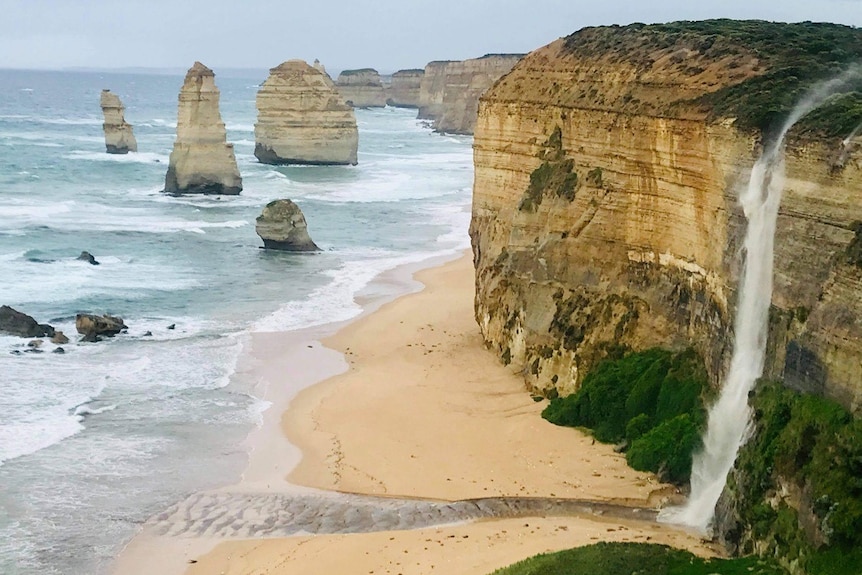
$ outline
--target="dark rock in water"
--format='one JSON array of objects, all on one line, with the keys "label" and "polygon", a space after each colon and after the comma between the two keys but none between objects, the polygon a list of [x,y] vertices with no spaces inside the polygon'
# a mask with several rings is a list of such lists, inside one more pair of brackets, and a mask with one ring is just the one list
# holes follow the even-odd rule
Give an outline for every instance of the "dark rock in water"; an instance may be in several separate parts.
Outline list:
[{"label": "dark rock in water", "polygon": [[16,355],[20,355],[21,353],[21,351],[16,349],[17,350],[12,350],[11,349],[10,354]]},{"label": "dark rock in water", "polygon": [[301,210],[295,203],[288,199],[274,200],[266,205],[262,213],[256,220],[256,232],[264,242],[264,249],[301,252],[312,251],[319,251],[318,247],[312,240],[307,231],[307,223]]},{"label": "dark rock in water", "polygon": [[24,349],[24,353],[43,353],[43,350],[40,349],[36,347],[32,347],[34,348],[29,348],[25,350]]},{"label": "dark rock in water", "polygon": [[27,343],[27,346],[31,348],[40,348],[44,342],[40,339],[35,339]]},{"label": "dark rock in water", "polygon": [[65,349],[62,347],[56,347],[52,352],[52,353],[59,354],[63,354],[65,353]]},{"label": "dark rock in water", "polygon": [[79,340],[82,342],[86,342],[93,343],[101,341],[103,339],[94,333],[87,333]]},{"label": "dark rock in water", "polygon": [[142,337],[150,337],[152,336],[152,332],[150,331],[148,331],[144,333]]},{"label": "dark rock in water", "polygon": [[47,324],[40,324],[33,318],[8,306],[4,305],[0,307],[0,332],[21,337],[29,338],[40,337],[52,337],[55,333],[53,327]]},{"label": "dark rock in water", "polygon": [[80,255],[76,260],[81,260],[86,261],[92,265],[100,265],[100,262],[97,261],[94,256],[87,251],[82,251]]},{"label": "dark rock in water", "polygon": [[166,328],[169,330],[174,330],[176,326],[176,324],[171,324]]},{"label": "dark rock in water", "polygon": [[76,314],[76,329],[78,333],[84,335],[83,341],[99,341],[98,336],[113,336],[128,329],[121,318],[108,315]]},{"label": "dark rock in water", "polygon": [[69,338],[61,331],[55,331],[54,335],[51,338],[51,343],[60,345],[65,344],[69,342]]}]

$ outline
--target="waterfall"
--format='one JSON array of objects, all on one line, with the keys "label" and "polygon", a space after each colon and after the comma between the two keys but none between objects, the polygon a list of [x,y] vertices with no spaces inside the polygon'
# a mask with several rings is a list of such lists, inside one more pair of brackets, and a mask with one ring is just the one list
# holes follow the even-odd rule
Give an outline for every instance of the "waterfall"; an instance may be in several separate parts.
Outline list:
[{"label": "waterfall", "polygon": [[763,372],[768,334],[768,315],[772,294],[774,240],[778,211],[784,184],[784,142],[786,134],[795,123],[822,104],[831,96],[847,89],[848,84],[862,77],[862,68],[855,67],[839,77],[820,84],[806,94],[796,105],[773,140],[765,146],[761,156],[753,166],[748,184],[739,197],[748,224],[744,244],[745,257],[742,278],[739,288],[734,331],[735,338],[730,367],[719,397],[709,410],[706,433],[703,438],[703,449],[695,453],[691,477],[691,494],[683,507],[664,509],[659,520],[690,526],[704,532],[708,530],[714,515],[716,504],[725,486],[727,476],[736,458],[739,449],[748,437],[751,427],[750,409],[747,401],[749,392]]}]

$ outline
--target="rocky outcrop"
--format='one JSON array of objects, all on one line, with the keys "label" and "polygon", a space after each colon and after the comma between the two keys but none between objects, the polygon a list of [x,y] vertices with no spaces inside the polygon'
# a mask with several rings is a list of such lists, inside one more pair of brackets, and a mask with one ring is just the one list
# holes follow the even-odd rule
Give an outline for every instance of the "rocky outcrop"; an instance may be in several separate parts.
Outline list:
[{"label": "rocky outcrop", "polygon": [[258,121],[255,125],[255,155],[263,164],[352,165],[357,164],[358,131],[353,109],[345,103],[329,76],[300,60],[290,60],[270,70],[270,75],[257,94]]},{"label": "rocky outcrop", "polygon": [[75,323],[77,332],[83,336],[81,341],[90,342],[99,341],[102,336],[111,337],[123,332],[128,329],[122,318],[107,315],[77,314]]},{"label": "rocky outcrop", "polygon": [[376,70],[369,68],[352,70],[345,70],[340,73],[336,82],[338,91],[347,103],[355,108],[386,107],[386,96],[380,76]]},{"label": "rocky outcrop", "polygon": [[107,153],[114,154],[126,154],[130,152],[137,152],[137,143],[133,133],[132,126],[125,121],[124,114],[124,107],[118,96],[112,93],[107,89],[103,89],[100,98],[100,104],[104,118],[103,127]]},{"label": "rocky outcrop", "polygon": [[256,233],[263,239],[265,249],[300,252],[315,251],[319,250],[318,246],[313,242],[308,233],[306,220],[301,210],[295,203],[288,199],[281,199],[273,201],[266,205],[262,213],[256,220]]},{"label": "rocky outcrop", "polygon": [[511,70],[523,55],[519,54],[489,54],[480,58],[461,61],[438,61],[429,63],[426,67],[420,83],[419,118],[433,120],[433,128],[439,132],[459,134],[473,134],[476,125],[479,98],[499,79]]},{"label": "rocky outcrop", "polygon": [[213,71],[197,61],[186,75],[179,97],[177,136],[170,157],[164,192],[178,194],[190,193],[236,195],[242,190],[242,183],[232,144],[227,143],[225,126],[222,121],[219,109],[220,93],[215,84]]},{"label": "rocky outcrop", "polygon": [[26,338],[43,337],[52,337],[56,334],[53,327],[47,324],[40,324],[33,318],[6,305],[0,306],[0,333],[3,333]]},{"label": "rocky outcrop", "polygon": [[[730,21],[659,26],[587,29],[531,53],[482,98],[474,143],[475,179],[471,233],[477,276],[476,317],[488,345],[524,376],[530,388],[548,394],[568,394],[577,389],[585,374],[619,344],[633,348],[695,346],[716,382],[729,361],[745,219],[736,200],[760,151],[762,132],[753,128],[757,102],[732,109],[733,98],[743,98],[763,93],[762,82],[782,80],[784,76],[768,76],[775,37],[814,35],[821,25],[744,23],[727,36],[720,32]],[[862,400],[862,271],[847,258],[854,235],[851,227],[862,209],[862,155],[851,156],[839,170],[829,166],[841,138],[828,139],[792,131],[786,157],[786,182],[775,243],[775,273],[766,374],[798,389],[830,396],[858,414]],[[748,34],[751,44],[738,44]]]},{"label": "rocky outcrop", "polygon": [[92,265],[101,265],[92,254],[87,251],[82,251],[80,255],[76,259],[81,261],[85,261]]},{"label": "rocky outcrop", "polygon": [[386,89],[386,104],[394,107],[411,108],[418,108],[420,104],[420,98],[421,82],[424,75],[424,69],[406,69],[397,71],[392,75],[390,83]]}]

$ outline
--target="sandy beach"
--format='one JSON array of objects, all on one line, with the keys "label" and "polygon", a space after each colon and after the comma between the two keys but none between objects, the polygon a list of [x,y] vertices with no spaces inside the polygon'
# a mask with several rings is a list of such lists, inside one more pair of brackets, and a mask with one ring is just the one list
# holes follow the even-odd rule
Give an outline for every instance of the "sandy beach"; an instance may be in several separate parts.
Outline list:
[{"label": "sandy beach", "polygon": [[[289,334],[256,336],[244,376],[258,378],[272,404],[262,426],[249,437],[250,463],[241,483],[182,504],[155,519],[120,557],[116,573],[154,573],[154,557],[159,555],[158,572],[251,574],[266,573],[428,573],[441,568],[447,573],[485,573],[540,552],[564,549],[601,540],[662,542],[704,554],[716,553],[698,538],[666,526],[594,510],[572,513],[537,512],[535,516],[491,518],[447,513],[446,502],[495,497],[562,498],[649,508],[673,496],[674,489],[626,466],[624,457],[579,431],[550,425],[539,416],[546,402],[533,402],[521,379],[485,348],[473,315],[473,270],[469,255],[415,275],[426,286],[422,291],[393,300],[320,341],[303,341]],[[373,495],[370,512],[354,510],[357,495]],[[443,513],[421,507],[427,503],[444,506]],[[295,513],[282,517],[285,506],[298,506]],[[405,525],[402,516],[413,513],[418,517]],[[386,501],[397,508],[386,516]],[[338,501],[326,497],[338,491]]]}]

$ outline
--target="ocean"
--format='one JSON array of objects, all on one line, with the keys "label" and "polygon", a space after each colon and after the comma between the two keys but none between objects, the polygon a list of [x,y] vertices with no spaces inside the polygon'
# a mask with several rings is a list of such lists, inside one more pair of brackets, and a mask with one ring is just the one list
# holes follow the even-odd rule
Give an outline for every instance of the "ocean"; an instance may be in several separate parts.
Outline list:
[{"label": "ocean", "polygon": [[[361,304],[393,297],[412,288],[409,282],[381,281],[384,272],[453,256],[467,248],[472,178],[472,138],[437,135],[415,117],[415,111],[389,108],[356,111],[360,138],[358,167],[276,167],[259,164],[253,156],[256,90],[263,78],[216,77],[229,141],[234,143],[245,190],[238,197],[168,196],[161,192],[175,134],[178,93],[183,76],[108,73],[0,71],[0,301],[62,331],[72,340],[59,355],[47,340],[40,353],[27,353],[27,340],[0,334],[0,574],[104,574],[115,556],[147,518],[193,492],[236,481],[247,460],[242,441],[259,422],[267,403],[254,396],[252,385],[233,375],[251,333],[298,330],[348,320],[362,313]],[[323,251],[314,255],[262,251],[253,223],[265,204],[276,198],[293,198],[305,212],[310,234]],[[122,97],[140,152],[123,156],[105,154],[99,95],[104,87]],[[97,343],[78,343],[73,320],[78,312],[118,314],[129,327],[128,333]],[[97,257],[99,267],[76,259],[84,249]]]}]

